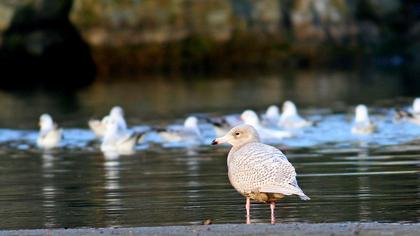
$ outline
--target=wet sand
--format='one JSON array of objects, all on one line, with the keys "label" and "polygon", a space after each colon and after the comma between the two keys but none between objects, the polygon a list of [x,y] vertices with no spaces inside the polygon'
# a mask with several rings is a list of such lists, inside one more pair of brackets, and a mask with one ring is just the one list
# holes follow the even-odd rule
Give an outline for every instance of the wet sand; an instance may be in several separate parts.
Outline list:
[{"label": "wet sand", "polygon": [[67,229],[46,229],[24,230],[10,230],[0,231],[0,235],[32,236],[39,235],[67,235],[71,236],[88,235],[99,235],[103,236],[120,235],[181,235],[273,235],[292,235],[296,236],[301,235],[370,235],[419,235],[420,229],[420,224],[376,223],[334,223],[316,224],[296,223],[294,224],[278,224],[274,225],[264,224],[254,224],[250,225],[240,224],[229,224],[194,226],[175,226],[153,227],[114,228],[89,228]]}]

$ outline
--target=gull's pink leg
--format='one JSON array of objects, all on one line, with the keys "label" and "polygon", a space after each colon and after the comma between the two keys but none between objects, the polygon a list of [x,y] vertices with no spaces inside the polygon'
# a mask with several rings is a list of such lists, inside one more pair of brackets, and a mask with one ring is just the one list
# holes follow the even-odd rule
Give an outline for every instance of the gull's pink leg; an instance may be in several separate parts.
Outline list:
[{"label": "gull's pink leg", "polygon": [[275,224],[275,210],[274,212],[275,208],[275,203],[274,201],[270,203],[271,215],[271,224]]},{"label": "gull's pink leg", "polygon": [[246,224],[250,224],[250,198],[248,197],[246,197]]}]

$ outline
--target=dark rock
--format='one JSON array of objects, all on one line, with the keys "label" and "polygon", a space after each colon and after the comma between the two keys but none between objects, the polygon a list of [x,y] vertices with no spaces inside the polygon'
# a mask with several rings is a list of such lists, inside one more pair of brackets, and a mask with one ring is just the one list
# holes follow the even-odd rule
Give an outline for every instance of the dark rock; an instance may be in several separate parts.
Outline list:
[{"label": "dark rock", "polygon": [[70,22],[68,17],[72,4],[72,0],[37,0],[20,6],[15,11],[9,27],[3,34],[2,46],[0,50],[0,66],[2,69],[2,77],[0,81],[0,86],[6,88],[21,88],[37,86],[44,87],[52,87],[68,89],[74,87],[79,87],[91,83],[95,77],[95,66],[88,46],[83,40],[74,26]]}]

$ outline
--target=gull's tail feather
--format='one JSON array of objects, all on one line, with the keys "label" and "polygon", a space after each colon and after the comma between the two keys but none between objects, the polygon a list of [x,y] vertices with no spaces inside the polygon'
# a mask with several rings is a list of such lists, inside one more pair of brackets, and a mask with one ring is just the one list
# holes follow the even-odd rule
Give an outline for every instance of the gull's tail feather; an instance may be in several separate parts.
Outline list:
[{"label": "gull's tail feather", "polygon": [[311,199],[307,196],[307,195],[303,194],[304,195],[299,195],[299,198],[302,200],[306,200],[304,201],[309,200]]}]

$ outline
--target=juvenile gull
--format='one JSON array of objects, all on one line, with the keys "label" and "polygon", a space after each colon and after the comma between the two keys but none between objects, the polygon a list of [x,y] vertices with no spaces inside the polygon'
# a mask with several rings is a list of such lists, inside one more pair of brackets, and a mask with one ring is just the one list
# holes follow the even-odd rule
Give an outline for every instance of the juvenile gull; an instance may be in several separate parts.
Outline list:
[{"label": "juvenile gull", "polygon": [[367,107],[364,105],[358,105],[355,110],[355,118],[351,131],[354,134],[368,134],[372,133],[376,131],[376,125],[370,120]]},{"label": "juvenile gull", "polygon": [[303,200],[310,200],[298,185],[296,178],[296,173],[294,168],[287,158],[281,151],[274,147],[261,143],[256,129],[249,125],[239,125],[230,130],[225,136],[213,140],[212,145],[224,143],[230,143],[232,147],[227,157],[228,175],[230,181],[234,188],[246,198],[247,225],[250,223],[250,199],[264,203],[270,203],[271,215],[271,223],[274,224],[275,220],[274,210],[276,201],[283,198],[286,195],[297,195]]},{"label": "juvenile gull", "polygon": [[245,110],[241,115],[241,119],[243,120],[245,124],[253,126],[257,131],[259,135],[263,142],[272,142],[276,140],[280,140],[284,138],[288,138],[294,136],[291,132],[263,126],[260,122],[258,115],[252,110]]},{"label": "juvenile gull", "polygon": [[38,147],[46,149],[50,149],[58,146],[60,142],[62,137],[62,133],[61,129],[58,128],[57,124],[54,123],[53,120],[49,114],[42,114],[40,117],[39,126],[40,124],[40,129],[39,134],[37,139],[37,143]]},{"label": "juvenile gull", "polygon": [[102,137],[105,135],[106,129],[106,124],[108,120],[112,117],[118,122],[119,130],[123,130],[127,129],[126,120],[125,122],[124,116],[124,112],[122,108],[118,106],[114,106],[111,110],[110,113],[101,120],[93,119],[89,120],[88,124],[90,128],[95,134],[98,137]]}]

